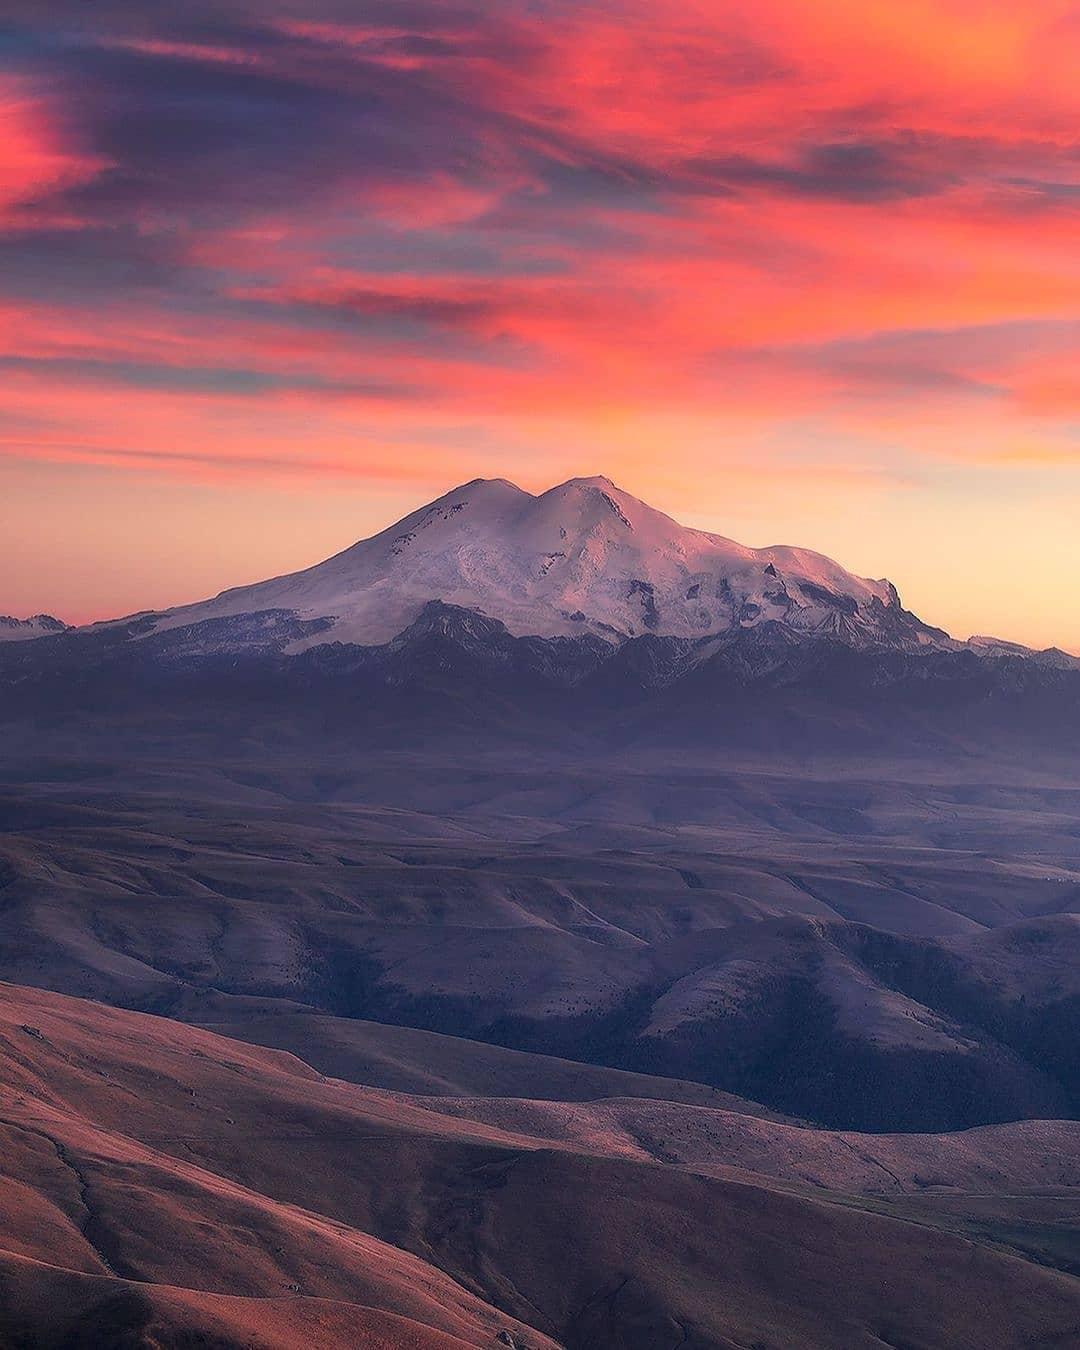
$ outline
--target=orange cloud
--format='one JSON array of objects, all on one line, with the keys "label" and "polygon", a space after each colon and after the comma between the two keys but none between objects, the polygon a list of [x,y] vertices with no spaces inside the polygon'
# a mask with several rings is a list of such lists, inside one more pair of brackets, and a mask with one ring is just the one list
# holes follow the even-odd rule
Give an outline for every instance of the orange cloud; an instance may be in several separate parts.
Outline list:
[{"label": "orange cloud", "polygon": [[28,17],[0,89],[0,456],[41,477],[43,493],[86,465],[106,481],[297,487],[366,482],[414,496],[481,473],[510,474],[532,487],[577,471],[605,471],[679,509],[716,500],[713,527],[765,532],[764,512],[809,544],[869,553],[888,519],[910,523],[914,501],[972,541],[1023,499],[1030,532],[1040,510],[1073,529],[1080,270],[1076,266],[1080,22],[1062,0],[915,0],[909,5],[827,0],[811,8],[777,0],[594,0],[507,4],[352,7],[354,23],[315,0],[300,23],[271,4],[246,11],[196,1],[185,21],[97,9],[68,33]]}]

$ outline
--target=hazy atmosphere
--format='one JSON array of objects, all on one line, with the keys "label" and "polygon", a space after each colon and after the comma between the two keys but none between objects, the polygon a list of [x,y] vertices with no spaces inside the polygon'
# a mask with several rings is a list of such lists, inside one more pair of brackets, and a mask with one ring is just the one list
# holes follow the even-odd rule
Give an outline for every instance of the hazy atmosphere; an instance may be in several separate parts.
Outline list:
[{"label": "hazy atmosphere", "polygon": [[0,5],[0,1350],[1071,1350],[1080,1332],[1080,10],[1058,0],[186,0],[4,0]]}]

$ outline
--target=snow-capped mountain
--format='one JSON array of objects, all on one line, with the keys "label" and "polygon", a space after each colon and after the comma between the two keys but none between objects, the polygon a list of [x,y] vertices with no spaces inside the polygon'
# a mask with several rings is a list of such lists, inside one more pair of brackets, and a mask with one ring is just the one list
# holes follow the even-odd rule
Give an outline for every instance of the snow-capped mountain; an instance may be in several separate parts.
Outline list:
[{"label": "snow-capped mountain", "polygon": [[68,631],[68,625],[50,615],[38,614],[25,619],[20,619],[10,616],[0,615],[0,641],[23,641],[40,637],[54,635]]},{"label": "snow-capped mountain", "polygon": [[1075,747],[1080,731],[1080,660],[1055,652],[1040,654],[989,638],[959,642],[905,610],[890,582],[857,577],[818,553],[784,546],[756,549],[681,525],[602,479],[587,477],[532,495],[503,480],[470,482],[313,568],[227,592],[200,603],[0,645],[0,705],[48,722],[56,709],[82,709],[126,735],[143,720],[152,739],[175,716],[200,735],[318,736],[330,725],[359,744],[426,746],[442,738],[489,736],[491,744],[584,742],[658,748],[720,746],[830,754],[857,746],[867,753],[1005,744]]},{"label": "snow-capped mountain", "polygon": [[1042,650],[1034,650],[1012,641],[984,635],[974,635],[968,639],[967,647],[982,654],[999,657],[1012,657],[1032,661],[1051,669],[1071,670],[1080,667],[1080,659],[1056,647],[1052,647]]},{"label": "snow-capped mountain", "polygon": [[852,645],[914,648],[955,645],[943,632],[928,627],[904,610],[891,582],[859,578],[819,553],[786,546],[753,549],[717,535],[686,528],[600,477],[573,479],[536,496],[504,480],[475,480],[450,492],[378,534],[307,570],[222,593],[217,598],[157,615],[150,631],[161,632],[206,621],[269,611],[288,611],[301,621],[321,620],[320,631],[300,638],[290,650],[331,642],[373,645],[387,642],[411,624],[431,600],[474,611],[502,622],[513,636],[600,636],[615,645],[643,634],[691,639],[719,636],[773,622],[794,634],[828,636]]}]

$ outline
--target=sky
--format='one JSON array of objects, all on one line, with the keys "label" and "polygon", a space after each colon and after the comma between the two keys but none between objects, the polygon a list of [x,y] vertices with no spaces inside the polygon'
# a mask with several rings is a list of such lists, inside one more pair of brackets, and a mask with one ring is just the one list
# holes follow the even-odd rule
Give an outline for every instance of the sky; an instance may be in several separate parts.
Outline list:
[{"label": "sky", "polygon": [[601,474],[685,522],[761,546],[781,541],[820,549],[860,574],[893,579],[910,609],[962,637],[977,632],[1080,650],[1080,10],[1071,0],[816,0],[813,5],[775,0],[185,0],[6,0],[0,13],[0,612],[83,621],[186,601],[317,561],[467,479],[501,475],[535,492],[571,476]]}]

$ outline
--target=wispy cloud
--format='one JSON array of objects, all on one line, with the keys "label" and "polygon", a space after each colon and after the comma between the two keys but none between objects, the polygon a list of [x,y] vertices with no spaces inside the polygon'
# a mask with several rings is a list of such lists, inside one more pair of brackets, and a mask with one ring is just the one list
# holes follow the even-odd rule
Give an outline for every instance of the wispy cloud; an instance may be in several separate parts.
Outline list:
[{"label": "wispy cloud", "polygon": [[[794,418],[830,428],[833,442],[866,447],[842,469],[815,438],[829,492],[855,491],[884,440],[919,462],[1001,465],[1068,464],[1078,418],[1076,213],[1080,195],[1075,19],[1053,0],[1023,6],[833,1],[809,8],[772,0],[350,0],[196,0],[178,9],[128,0],[7,1],[0,40],[0,422],[25,429],[18,455],[98,459],[103,445],[144,447],[115,459],[131,471],[201,475],[211,459],[249,477],[346,465],[375,475],[394,464],[380,446],[409,446],[419,483],[454,463],[538,477],[545,453],[561,466],[578,456],[648,476],[691,471],[706,491],[756,469],[752,447]],[[432,434],[468,425],[479,449],[442,458]],[[659,426],[682,429],[659,453],[677,468],[653,469],[644,437]]]}]

